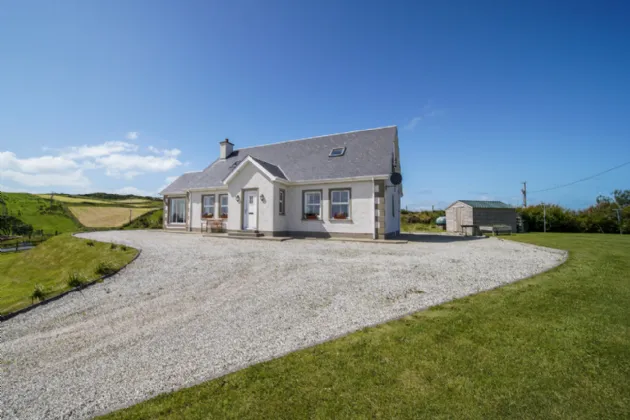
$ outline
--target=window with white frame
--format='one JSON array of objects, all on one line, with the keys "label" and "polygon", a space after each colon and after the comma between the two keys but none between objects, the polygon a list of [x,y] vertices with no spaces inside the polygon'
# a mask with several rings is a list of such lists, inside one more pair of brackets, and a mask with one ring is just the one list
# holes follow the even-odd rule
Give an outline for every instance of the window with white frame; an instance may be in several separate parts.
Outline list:
[{"label": "window with white frame", "polygon": [[168,224],[181,224],[185,223],[185,218],[186,212],[185,210],[186,202],[185,198],[171,198],[169,204],[169,211]]},{"label": "window with white frame", "polygon": [[350,217],[350,189],[337,189],[330,191],[330,200],[331,210],[330,217],[336,219],[346,219]]},{"label": "window with white frame", "polygon": [[220,208],[220,214],[219,214],[221,218],[227,218],[228,216],[228,195],[226,194],[221,194],[220,196],[219,194]]},{"label": "window with white frame", "polygon": [[279,189],[279,201],[278,199],[279,205],[279,214],[281,215],[285,215],[285,200],[286,194],[284,189]]},{"label": "window with white frame", "polygon": [[321,218],[321,201],[322,191],[304,191],[303,200],[304,205],[303,214],[304,218],[309,219],[317,219]]},{"label": "window with white frame", "polygon": [[214,216],[215,199],[215,195],[202,195],[202,217],[209,218],[213,218]]}]

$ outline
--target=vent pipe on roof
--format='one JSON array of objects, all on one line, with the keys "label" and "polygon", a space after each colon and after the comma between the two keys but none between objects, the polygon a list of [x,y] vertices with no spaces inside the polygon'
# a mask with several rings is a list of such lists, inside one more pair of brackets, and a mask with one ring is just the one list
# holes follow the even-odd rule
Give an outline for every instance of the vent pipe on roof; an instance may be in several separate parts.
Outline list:
[{"label": "vent pipe on roof", "polygon": [[220,142],[220,157],[221,159],[225,159],[231,155],[233,151],[233,147],[234,145],[226,138],[224,141]]}]

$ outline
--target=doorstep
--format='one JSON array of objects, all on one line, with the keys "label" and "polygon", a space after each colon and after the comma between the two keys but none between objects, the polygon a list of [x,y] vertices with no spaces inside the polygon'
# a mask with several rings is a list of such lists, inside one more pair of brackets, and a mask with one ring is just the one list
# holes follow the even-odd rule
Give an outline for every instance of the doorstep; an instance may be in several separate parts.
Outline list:
[{"label": "doorstep", "polygon": [[331,237],[327,238],[309,237],[304,237],[296,236],[295,239],[307,240],[326,241],[354,242],[367,243],[390,244],[405,244],[409,242],[407,240],[389,239],[377,239],[363,238],[341,237]]},{"label": "doorstep", "polygon": [[280,242],[290,240],[295,238],[291,237],[266,236],[237,236],[231,235],[231,236],[226,233],[209,233],[207,234],[203,234],[204,237],[219,238],[233,239],[240,240],[254,240],[273,241]]}]

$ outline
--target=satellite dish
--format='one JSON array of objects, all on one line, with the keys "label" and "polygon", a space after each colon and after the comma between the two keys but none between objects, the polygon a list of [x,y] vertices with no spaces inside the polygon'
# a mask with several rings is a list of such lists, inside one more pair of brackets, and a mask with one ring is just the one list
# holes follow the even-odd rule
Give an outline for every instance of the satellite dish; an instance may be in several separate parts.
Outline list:
[{"label": "satellite dish", "polygon": [[398,185],[402,183],[402,175],[399,173],[395,172],[390,175],[390,182],[394,185]]}]

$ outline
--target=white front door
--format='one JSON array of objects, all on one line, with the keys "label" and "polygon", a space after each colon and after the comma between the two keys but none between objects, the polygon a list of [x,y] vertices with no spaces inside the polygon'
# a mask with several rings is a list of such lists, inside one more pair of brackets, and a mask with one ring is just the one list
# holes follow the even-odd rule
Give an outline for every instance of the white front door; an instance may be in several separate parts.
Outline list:
[{"label": "white front door", "polygon": [[243,227],[244,230],[257,230],[257,213],[258,191],[246,191],[244,194],[244,200]]}]

